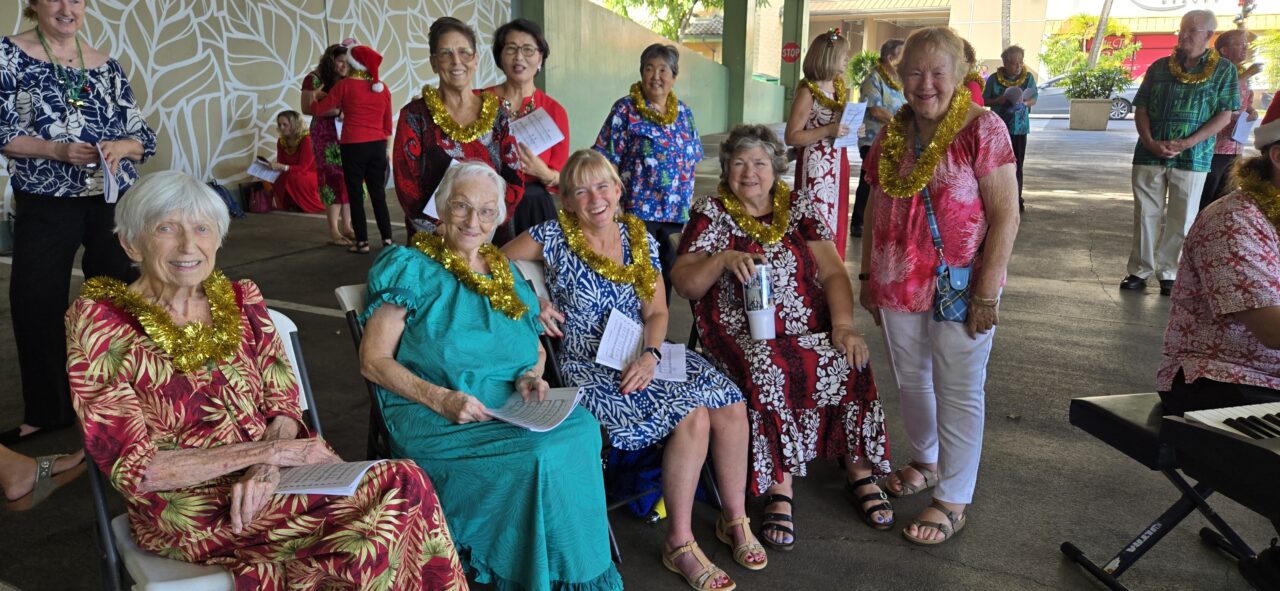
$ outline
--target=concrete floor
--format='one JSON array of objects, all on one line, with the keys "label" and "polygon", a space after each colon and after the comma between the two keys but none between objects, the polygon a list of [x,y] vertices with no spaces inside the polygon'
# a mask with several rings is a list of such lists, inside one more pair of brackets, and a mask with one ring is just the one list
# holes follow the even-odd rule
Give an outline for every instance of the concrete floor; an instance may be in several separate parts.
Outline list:
[{"label": "concrete floor", "polygon": [[[714,510],[701,504],[695,512],[695,531],[705,550],[746,589],[1101,589],[1099,585],[1059,553],[1058,544],[1070,539],[1096,560],[1106,560],[1177,497],[1166,480],[1067,424],[1068,401],[1076,396],[1151,391],[1170,302],[1153,289],[1145,293],[1119,292],[1131,234],[1130,157],[1136,134],[1131,121],[1115,122],[1107,132],[1067,132],[1065,120],[1033,121],[1026,168],[1027,206],[1011,265],[989,374],[985,455],[967,530],[947,545],[926,549],[908,544],[896,532],[875,532],[863,525],[842,495],[836,467],[820,462],[796,488],[798,545],[792,553],[772,552],[768,569],[752,574],[732,563],[731,553],[713,537]],[[270,214],[235,221],[218,263],[231,278],[251,277],[298,325],[327,436],[345,458],[358,459],[364,452],[367,405],[350,342],[331,291],[337,285],[363,282],[372,257],[356,257],[324,244],[324,221],[310,216]],[[32,513],[0,513],[0,579],[25,590],[98,588],[100,583],[88,484],[81,478]],[[1200,543],[1196,533],[1205,520],[1193,514],[1122,579],[1134,589],[1246,590],[1233,564]],[[624,554],[621,570],[628,589],[681,589],[684,583],[659,565],[662,529],[648,527],[639,519],[618,511],[611,518]],[[893,380],[879,333],[860,309],[857,320],[868,335],[898,465],[908,460]],[[22,415],[7,299],[0,299],[0,427],[9,427]],[[1276,534],[1266,521],[1224,498],[1214,504],[1257,550]],[[76,434],[65,432],[17,447],[29,456],[76,448]],[[669,336],[679,342],[688,337],[689,306],[674,301]],[[699,194],[711,192],[718,172],[715,146],[699,170]],[[896,502],[899,522],[906,522],[928,502],[922,497]],[[9,265],[0,263],[0,289],[8,290]],[[857,245],[850,245],[850,261],[857,261]]]}]

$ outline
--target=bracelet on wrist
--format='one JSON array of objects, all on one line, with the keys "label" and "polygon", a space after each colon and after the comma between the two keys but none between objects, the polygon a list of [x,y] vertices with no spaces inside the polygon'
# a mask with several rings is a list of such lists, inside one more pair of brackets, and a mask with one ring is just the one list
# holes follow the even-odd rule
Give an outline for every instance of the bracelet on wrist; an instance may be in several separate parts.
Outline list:
[{"label": "bracelet on wrist", "polygon": [[970,301],[975,305],[994,308],[998,306],[1000,302],[999,297],[989,298],[985,298],[974,295],[972,296]]}]

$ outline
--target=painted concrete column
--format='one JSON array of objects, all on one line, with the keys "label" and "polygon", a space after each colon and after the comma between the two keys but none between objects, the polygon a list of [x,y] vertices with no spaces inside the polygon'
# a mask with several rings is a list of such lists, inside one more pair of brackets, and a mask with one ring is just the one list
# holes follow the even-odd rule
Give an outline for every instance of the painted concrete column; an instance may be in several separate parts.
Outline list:
[{"label": "painted concrete column", "polygon": [[[783,45],[793,42],[800,46],[803,57],[803,51],[807,50],[810,35],[809,28],[809,0],[785,0],[783,8]],[[781,67],[780,82],[785,88],[784,112],[783,119],[789,113],[794,99],[796,89],[803,76],[801,65],[802,61],[798,59],[793,63],[782,62]]]},{"label": "painted concrete column", "polygon": [[754,72],[754,49],[756,41],[753,27],[755,8],[755,0],[725,0],[724,5],[723,44],[723,63],[728,71],[728,123],[731,125],[743,122],[745,118],[745,103],[752,98],[748,94],[749,83]]}]

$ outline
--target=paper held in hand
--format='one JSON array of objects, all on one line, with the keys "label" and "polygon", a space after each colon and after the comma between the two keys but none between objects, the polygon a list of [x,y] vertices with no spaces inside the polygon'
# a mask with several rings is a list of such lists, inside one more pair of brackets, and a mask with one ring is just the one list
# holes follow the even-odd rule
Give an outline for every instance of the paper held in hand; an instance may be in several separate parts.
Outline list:
[{"label": "paper held in hand", "polygon": [[1247,146],[1250,144],[1249,139],[1256,124],[1259,122],[1260,118],[1256,118],[1250,121],[1247,112],[1241,111],[1232,134],[1232,140]]},{"label": "paper held in hand", "polygon": [[114,203],[118,202],[119,196],[119,186],[114,173],[108,164],[107,159],[100,147],[96,147],[99,155],[98,169],[101,173],[102,178],[104,199],[106,203]]},{"label": "paper held in hand", "polygon": [[354,493],[365,473],[373,466],[385,460],[321,464],[281,468],[280,473],[280,480],[274,494],[313,494],[339,496],[350,496]]},{"label": "paper held in hand", "polygon": [[848,134],[835,138],[833,145],[836,149],[847,148],[852,147],[856,148],[859,137],[857,130],[862,123],[865,116],[867,103],[847,103],[843,111],[840,124],[848,128]]},{"label": "paper held in hand", "polygon": [[261,161],[255,160],[251,164],[247,171],[249,175],[270,183],[275,183],[282,172],[272,169]]},{"label": "paper held in hand", "polygon": [[498,419],[537,432],[551,431],[564,421],[583,397],[583,388],[550,388],[542,401],[534,399],[526,402],[521,394],[517,392],[511,394],[505,404],[497,409],[489,409],[489,414]]},{"label": "paper held in hand", "polygon": [[544,152],[564,140],[564,135],[544,108],[539,108],[518,119],[511,121],[510,129],[517,141],[524,144],[536,155]]},{"label": "paper held in hand", "polygon": [[[612,309],[602,337],[595,361],[600,364],[621,371],[630,363],[643,354],[643,327],[616,309]],[[684,344],[663,343],[661,347],[662,359],[655,370],[654,378],[676,382],[686,382],[686,350]]]}]

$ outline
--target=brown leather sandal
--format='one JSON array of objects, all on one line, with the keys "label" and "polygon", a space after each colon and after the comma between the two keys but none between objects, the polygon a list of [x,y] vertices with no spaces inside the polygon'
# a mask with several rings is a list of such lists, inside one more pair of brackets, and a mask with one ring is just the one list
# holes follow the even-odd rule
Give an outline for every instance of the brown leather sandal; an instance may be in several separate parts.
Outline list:
[{"label": "brown leather sandal", "polygon": [[[694,540],[690,541],[668,552],[664,553],[662,561],[664,566],[669,570],[678,574],[683,577],[689,586],[697,591],[733,591],[736,587],[736,583],[721,569],[710,562]],[[675,564],[676,559],[683,553],[690,553],[701,565],[701,570],[692,577],[686,575]],[[715,580],[722,576],[726,577],[729,581],[727,585],[722,587],[716,587],[712,586]]]},{"label": "brown leather sandal", "polygon": [[911,521],[917,526],[917,530],[922,527],[936,529],[944,535],[941,539],[931,540],[919,538],[908,534],[906,529],[902,529],[902,534],[909,542],[919,545],[936,545],[941,544],[949,540],[963,528],[967,522],[966,514],[957,515],[934,498],[930,506],[942,512],[950,523],[944,523],[928,521],[923,521],[917,518]]},{"label": "brown leather sandal", "polygon": [[[768,564],[767,555],[762,562],[754,563],[746,559],[755,552],[765,556],[765,550],[751,531],[749,518],[743,516],[726,522],[721,516],[716,523],[716,535],[719,540],[727,545],[732,549],[735,561],[741,566],[750,570],[756,571],[764,569]],[[741,527],[747,540],[742,544],[735,547],[730,531],[733,527]]]},{"label": "brown leather sandal", "polygon": [[908,467],[920,474],[924,481],[924,485],[914,485],[908,482],[903,475],[903,471],[907,468],[902,468],[894,471],[893,475],[900,484],[900,491],[895,492],[888,485],[887,479],[884,488],[885,492],[892,497],[899,498],[909,496],[923,492],[932,488],[938,483],[938,477],[936,472],[916,462],[913,461],[908,463]]}]

